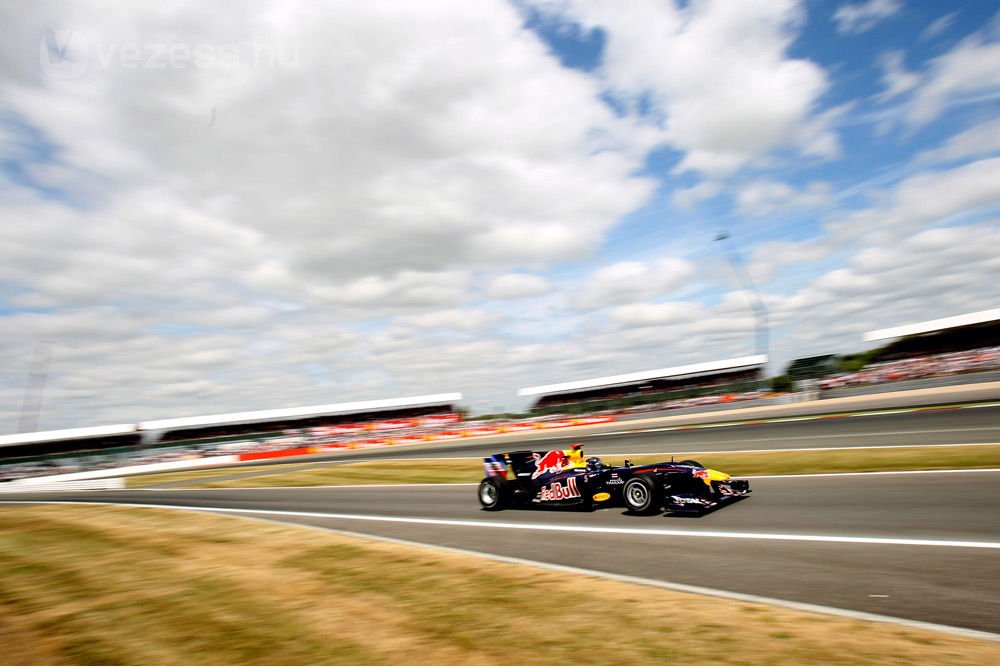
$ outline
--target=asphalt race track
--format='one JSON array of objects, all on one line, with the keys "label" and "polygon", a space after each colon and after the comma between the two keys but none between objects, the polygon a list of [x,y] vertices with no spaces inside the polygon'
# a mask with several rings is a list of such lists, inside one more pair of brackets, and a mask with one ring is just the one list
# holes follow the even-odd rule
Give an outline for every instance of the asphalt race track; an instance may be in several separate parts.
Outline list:
[{"label": "asphalt race track", "polygon": [[[629,516],[619,508],[591,513],[516,509],[490,514],[479,509],[473,485],[207,490],[146,490],[5,495],[4,500],[66,500],[134,503],[227,509],[241,515],[306,524],[630,576],[878,614],[995,633],[1000,632],[1000,470],[753,478],[753,496],[703,517]],[[599,454],[782,448],[978,443],[1000,442],[1000,407],[791,422],[694,430],[595,436],[588,441],[588,452]],[[475,456],[496,446],[449,447],[450,456]],[[574,438],[549,441],[553,448]]]}]

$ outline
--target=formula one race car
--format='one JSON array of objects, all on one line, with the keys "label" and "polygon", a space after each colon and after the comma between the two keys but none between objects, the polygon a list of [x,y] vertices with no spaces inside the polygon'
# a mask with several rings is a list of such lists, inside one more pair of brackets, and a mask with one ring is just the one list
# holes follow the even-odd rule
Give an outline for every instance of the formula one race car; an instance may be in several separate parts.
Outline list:
[{"label": "formula one race car", "polygon": [[568,450],[536,451],[517,451],[495,454],[484,459],[485,477],[478,486],[479,502],[485,510],[498,510],[510,507],[575,507],[589,511],[606,507],[623,506],[634,514],[650,514],[663,511],[701,514],[744,497],[751,492],[748,481],[731,479],[727,474],[706,468],[694,460],[673,461],[635,466],[627,459],[622,467],[608,467],[597,457],[584,458],[581,444]]}]

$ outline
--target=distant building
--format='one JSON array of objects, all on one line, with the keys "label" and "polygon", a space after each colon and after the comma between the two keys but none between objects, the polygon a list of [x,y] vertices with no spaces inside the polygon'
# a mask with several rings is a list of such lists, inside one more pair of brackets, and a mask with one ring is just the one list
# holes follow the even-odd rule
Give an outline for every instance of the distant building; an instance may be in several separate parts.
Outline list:
[{"label": "distant building", "polygon": [[799,381],[820,378],[838,371],[837,356],[832,354],[813,356],[793,360],[786,369],[786,375],[788,375],[795,381]]},{"label": "distant building", "polygon": [[11,463],[23,461],[52,459],[64,456],[91,453],[121,453],[132,450],[139,446],[142,438],[135,424],[67,429],[0,436],[0,462]]},{"label": "distant building", "polygon": [[538,413],[566,412],[570,413],[625,409],[636,405],[689,398],[713,394],[723,394],[749,391],[760,388],[767,360],[765,355],[752,356],[627,374],[524,388],[517,393],[521,396],[538,396],[530,411]]},{"label": "distant building", "polygon": [[189,442],[196,445],[251,435],[279,435],[287,431],[352,422],[398,419],[457,412],[456,404],[463,396],[459,393],[440,394],[281,409],[156,420],[127,425],[83,428],[0,436],[0,464],[82,455],[109,455],[134,452],[146,441],[154,440],[159,445],[175,445]]},{"label": "distant building", "polygon": [[164,442],[190,441],[256,434],[276,434],[286,431],[381,419],[400,419],[457,411],[455,405],[463,396],[459,393],[442,394],[344,403],[326,405],[180,418],[141,422],[138,426],[142,432],[160,432],[159,441]]},{"label": "distant building", "polygon": [[866,341],[891,341],[874,356],[871,361],[890,361],[911,357],[1000,346],[1000,308],[878,330],[866,333],[864,337]]}]

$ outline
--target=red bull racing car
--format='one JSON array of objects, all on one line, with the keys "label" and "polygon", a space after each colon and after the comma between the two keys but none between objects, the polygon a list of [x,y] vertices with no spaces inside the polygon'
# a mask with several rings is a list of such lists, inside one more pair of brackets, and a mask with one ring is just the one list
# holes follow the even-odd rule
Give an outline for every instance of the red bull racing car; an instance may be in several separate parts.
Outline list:
[{"label": "red bull racing car", "polygon": [[568,450],[536,451],[517,451],[495,454],[484,459],[485,477],[478,486],[478,500],[485,510],[497,510],[516,507],[574,507],[586,510],[623,506],[634,514],[651,514],[664,511],[701,514],[744,497],[751,492],[748,481],[731,479],[726,473],[706,468],[694,460],[673,461],[635,466],[627,458],[621,467],[606,466],[598,457],[584,458],[582,446],[577,445]]}]

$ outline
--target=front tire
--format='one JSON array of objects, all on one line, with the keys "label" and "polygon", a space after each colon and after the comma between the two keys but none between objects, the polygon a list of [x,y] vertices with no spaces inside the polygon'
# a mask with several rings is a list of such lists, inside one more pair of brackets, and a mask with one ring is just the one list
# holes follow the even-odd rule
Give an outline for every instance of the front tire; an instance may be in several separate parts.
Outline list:
[{"label": "front tire", "polygon": [[482,480],[478,488],[478,498],[483,509],[490,511],[496,511],[504,509],[508,505],[509,499],[509,483],[504,479],[500,477],[487,477]]},{"label": "front tire", "polygon": [[659,487],[655,479],[648,474],[639,474],[627,481],[622,492],[623,500],[626,507],[632,513],[643,515],[658,512],[661,506]]}]

